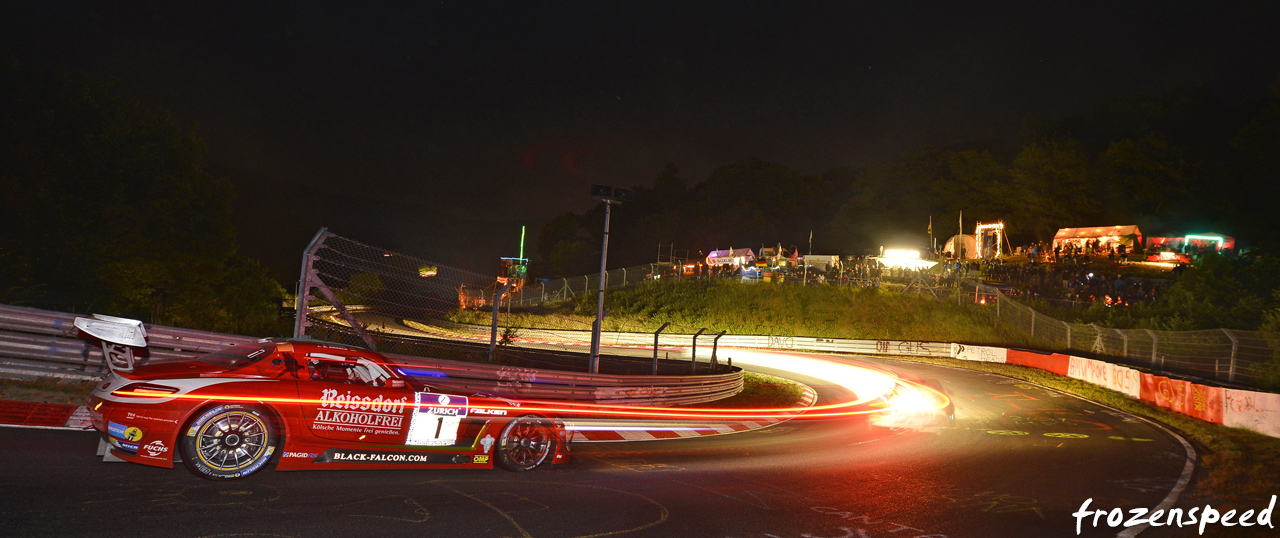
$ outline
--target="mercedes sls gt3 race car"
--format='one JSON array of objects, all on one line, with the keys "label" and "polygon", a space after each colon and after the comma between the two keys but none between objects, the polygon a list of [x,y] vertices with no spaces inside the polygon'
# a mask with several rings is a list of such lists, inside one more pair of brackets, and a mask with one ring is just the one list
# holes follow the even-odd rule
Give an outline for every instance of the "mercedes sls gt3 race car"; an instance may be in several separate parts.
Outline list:
[{"label": "mercedes sls gt3 race car", "polygon": [[179,461],[198,476],[213,479],[248,477],[274,461],[278,470],[329,469],[482,468],[497,466],[516,471],[531,470],[544,463],[564,463],[569,455],[563,423],[551,416],[521,411],[519,402],[481,395],[464,395],[438,391],[403,376],[393,363],[374,352],[324,342],[266,341],[229,347],[191,360],[140,365],[130,371],[113,371],[95,390],[87,403],[94,427],[102,434],[102,448],[120,459],[140,464],[170,468]]}]

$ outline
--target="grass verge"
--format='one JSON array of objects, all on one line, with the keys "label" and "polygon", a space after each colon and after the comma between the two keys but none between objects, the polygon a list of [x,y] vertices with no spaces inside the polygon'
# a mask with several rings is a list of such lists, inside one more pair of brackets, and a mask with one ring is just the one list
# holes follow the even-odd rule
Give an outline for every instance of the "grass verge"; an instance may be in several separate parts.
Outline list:
[{"label": "grass verge", "polygon": [[1280,487],[1280,440],[1245,429],[1222,426],[1172,412],[1143,401],[1133,399],[1123,394],[1078,380],[1033,368],[1014,365],[974,362],[942,358],[908,357],[892,357],[901,360],[989,372],[1029,381],[1060,390],[1136,415],[1148,418],[1177,430],[1209,451],[1200,455],[1200,463],[1205,475],[1196,484],[1195,494],[1206,499],[1237,501],[1253,501],[1270,498]]},{"label": "grass verge", "polygon": [[83,404],[96,384],[96,381],[61,381],[52,379],[26,380],[0,379],[0,399],[42,403],[73,404],[78,405]]},{"label": "grass verge", "polygon": [[691,406],[701,408],[723,408],[734,409],[757,408],[787,408],[796,406],[803,395],[802,385],[790,380],[770,375],[751,372],[746,372],[744,376],[744,390],[733,397]]}]

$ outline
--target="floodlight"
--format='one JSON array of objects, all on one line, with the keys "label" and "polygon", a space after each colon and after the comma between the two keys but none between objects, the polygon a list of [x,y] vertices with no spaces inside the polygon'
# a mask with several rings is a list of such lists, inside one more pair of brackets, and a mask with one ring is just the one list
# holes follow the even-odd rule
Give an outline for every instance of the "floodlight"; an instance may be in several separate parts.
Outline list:
[{"label": "floodlight", "polygon": [[920,251],[903,249],[886,249],[883,257],[892,258],[920,259]]},{"label": "floodlight", "polygon": [[635,198],[635,193],[632,189],[614,188],[612,194],[613,199],[620,202],[633,202]]}]

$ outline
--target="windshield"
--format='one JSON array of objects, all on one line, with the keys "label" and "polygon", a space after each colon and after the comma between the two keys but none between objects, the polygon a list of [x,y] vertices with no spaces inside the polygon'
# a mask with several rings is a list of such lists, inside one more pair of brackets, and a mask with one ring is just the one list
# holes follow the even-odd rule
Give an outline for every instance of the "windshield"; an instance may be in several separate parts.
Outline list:
[{"label": "windshield", "polygon": [[256,343],[236,345],[220,349],[215,352],[198,357],[196,361],[228,370],[238,369],[258,361],[274,352],[276,348],[274,344],[268,343],[264,344]]}]

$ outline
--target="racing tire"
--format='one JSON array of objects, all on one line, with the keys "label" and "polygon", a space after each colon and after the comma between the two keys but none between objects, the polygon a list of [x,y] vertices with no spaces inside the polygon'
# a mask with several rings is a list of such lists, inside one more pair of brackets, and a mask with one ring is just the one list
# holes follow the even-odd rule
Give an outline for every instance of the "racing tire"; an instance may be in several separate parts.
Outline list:
[{"label": "racing tire", "polygon": [[550,419],[534,415],[526,415],[517,418],[506,424],[498,438],[495,452],[496,462],[500,467],[512,471],[531,471],[552,457],[556,449],[556,434]]},{"label": "racing tire", "polygon": [[277,450],[278,438],[270,411],[260,406],[231,404],[217,405],[203,410],[184,427],[179,445],[184,465],[196,475],[206,479],[217,480],[242,478],[257,472],[269,462]]}]

